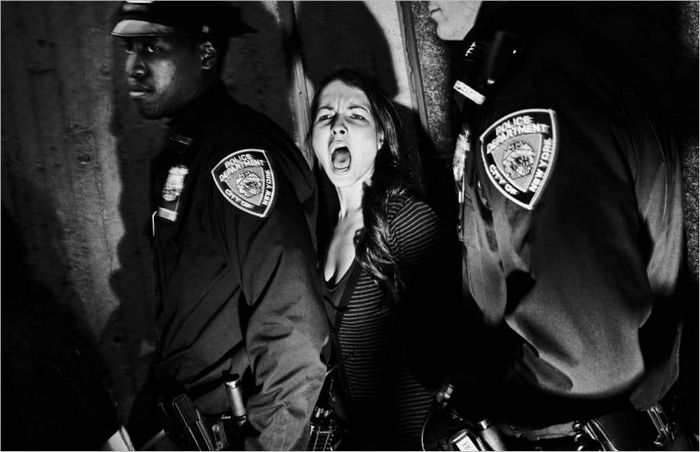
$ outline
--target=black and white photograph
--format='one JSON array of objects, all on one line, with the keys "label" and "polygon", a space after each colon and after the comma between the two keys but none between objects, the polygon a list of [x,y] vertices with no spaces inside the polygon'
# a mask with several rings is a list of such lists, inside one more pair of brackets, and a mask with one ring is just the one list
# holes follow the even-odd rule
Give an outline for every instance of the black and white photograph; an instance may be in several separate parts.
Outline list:
[{"label": "black and white photograph", "polygon": [[297,450],[374,451],[699,450],[700,357],[698,253],[699,1],[482,1],[478,0],[252,1],[0,1],[1,325],[0,450]]}]

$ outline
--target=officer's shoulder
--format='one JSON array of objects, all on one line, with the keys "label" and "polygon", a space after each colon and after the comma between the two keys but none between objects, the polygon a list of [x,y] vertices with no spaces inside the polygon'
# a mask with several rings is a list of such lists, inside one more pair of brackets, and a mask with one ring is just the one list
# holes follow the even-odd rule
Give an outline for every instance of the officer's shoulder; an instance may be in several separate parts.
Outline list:
[{"label": "officer's shoulder", "polygon": [[234,102],[224,110],[225,119],[222,123],[222,127],[229,132],[226,135],[243,140],[255,139],[264,142],[269,142],[274,145],[284,136],[284,132],[278,124],[265,114],[246,105]]},{"label": "officer's shoulder", "polygon": [[[233,100],[216,112],[217,116],[216,124],[212,126],[208,139],[208,168],[211,172],[215,182],[227,201],[231,202],[231,187],[225,186],[225,181],[231,182],[244,177],[249,186],[254,186],[251,170],[260,177],[264,176],[268,178],[263,186],[263,191],[268,190],[270,206],[262,216],[266,216],[272,208],[278,189],[286,190],[290,183],[298,199],[307,200],[315,191],[315,180],[307,162],[302,153],[288,134],[276,123],[266,115]],[[236,169],[246,167],[245,174],[237,173],[234,179],[227,179]],[[252,200],[266,204],[268,198],[263,194],[262,201],[258,195],[251,196]]]},{"label": "officer's shoulder", "polygon": [[294,143],[282,129],[279,125],[264,114],[244,105],[234,104],[221,112],[224,117],[218,121],[216,133],[211,134],[209,140],[213,148],[212,152],[221,158],[232,150],[237,150],[250,148],[263,149],[268,153],[270,158],[274,161],[284,157],[291,150],[299,152]]},{"label": "officer's shoulder", "polygon": [[293,154],[300,152],[279,126],[265,115],[249,107],[237,103],[233,103],[221,112],[225,117],[219,126],[221,133],[211,138],[208,165],[212,179],[222,199],[241,211],[262,218],[267,217],[273,208],[279,190],[289,181],[297,181],[295,185],[301,185],[294,171]]}]

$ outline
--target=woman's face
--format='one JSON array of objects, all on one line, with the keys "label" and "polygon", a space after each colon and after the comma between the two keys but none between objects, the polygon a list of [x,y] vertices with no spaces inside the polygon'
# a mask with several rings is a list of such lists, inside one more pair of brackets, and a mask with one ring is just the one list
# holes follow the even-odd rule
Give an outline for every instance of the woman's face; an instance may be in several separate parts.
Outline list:
[{"label": "woman's face", "polygon": [[339,80],[335,80],[328,84],[319,94],[318,109],[313,119],[312,144],[314,152],[320,164],[332,182],[337,187],[345,187],[369,181],[373,172],[375,158],[383,143],[383,138],[377,131],[375,119],[372,115],[369,100],[363,91],[358,88],[352,87]]}]

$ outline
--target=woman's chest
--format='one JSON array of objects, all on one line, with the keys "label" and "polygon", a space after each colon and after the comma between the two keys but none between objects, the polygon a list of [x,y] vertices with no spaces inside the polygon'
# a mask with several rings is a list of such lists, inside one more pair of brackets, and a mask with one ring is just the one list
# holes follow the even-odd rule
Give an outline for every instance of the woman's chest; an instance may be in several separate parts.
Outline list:
[{"label": "woman's chest", "polygon": [[334,230],[332,238],[327,251],[324,267],[324,276],[326,281],[332,284],[336,284],[350,268],[355,257],[355,235],[362,229],[363,225],[361,216],[344,219],[339,221]]}]

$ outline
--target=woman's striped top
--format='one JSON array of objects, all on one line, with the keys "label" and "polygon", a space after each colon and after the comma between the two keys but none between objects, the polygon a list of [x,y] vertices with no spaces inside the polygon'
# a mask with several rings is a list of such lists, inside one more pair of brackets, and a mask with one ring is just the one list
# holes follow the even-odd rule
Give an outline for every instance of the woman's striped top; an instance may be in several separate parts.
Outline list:
[{"label": "woman's striped top", "polygon": [[[344,362],[342,371],[352,433],[356,442],[348,446],[358,449],[414,449],[419,447],[420,427],[430,403],[430,394],[410,373],[399,319],[401,310],[408,301],[414,285],[428,283],[421,280],[421,266],[432,262],[440,243],[440,230],[436,215],[428,205],[411,197],[400,196],[389,202],[388,214],[391,251],[398,262],[405,290],[401,291],[399,303],[390,307],[380,289],[366,271],[355,268],[360,273],[352,290],[346,309],[339,315],[340,322],[336,327],[341,356],[353,356]],[[348,273],[358,264],[356,260]]]}]

